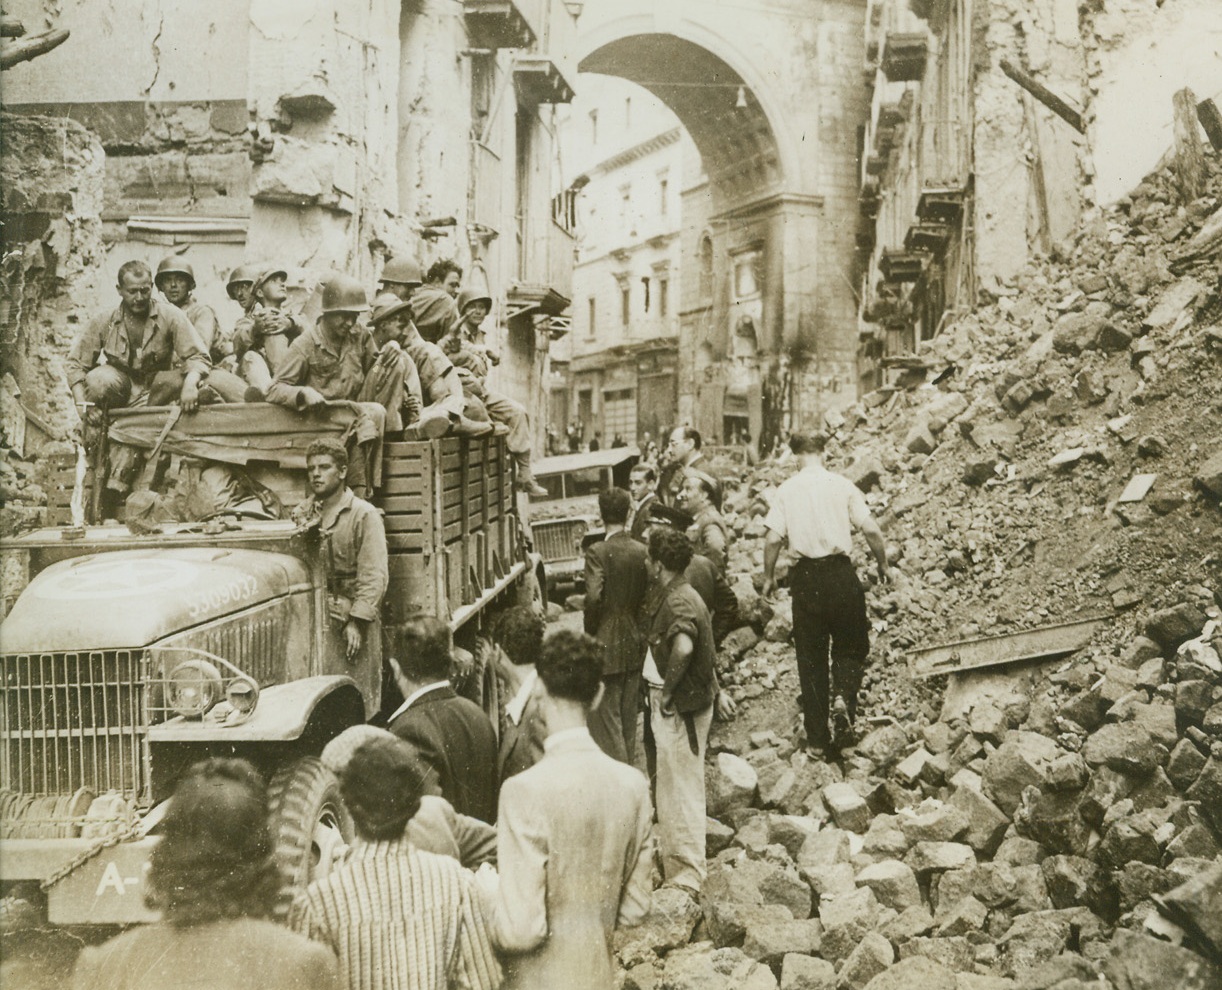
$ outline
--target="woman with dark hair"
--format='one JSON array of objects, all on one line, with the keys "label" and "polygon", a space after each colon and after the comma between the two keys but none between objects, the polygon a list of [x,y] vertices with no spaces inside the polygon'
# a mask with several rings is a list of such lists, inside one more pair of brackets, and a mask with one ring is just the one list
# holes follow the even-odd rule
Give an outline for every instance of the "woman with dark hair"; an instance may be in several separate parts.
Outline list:
[{"label": "woman with dark hair", "polygon": [[77,963],[74,985],[80,990],[154,990],[189,986],[196,990],[328,990],[339,987],[335,955],[269,920],[281,885],[267,822],[267,794],[257,770],[244,760],[213,758],[191,766],[176,789],[161,828],[162,840],[152,852],[146,883],[146,904],[162,912],[161,922],[129,930],[97,948],[85,948]]}]

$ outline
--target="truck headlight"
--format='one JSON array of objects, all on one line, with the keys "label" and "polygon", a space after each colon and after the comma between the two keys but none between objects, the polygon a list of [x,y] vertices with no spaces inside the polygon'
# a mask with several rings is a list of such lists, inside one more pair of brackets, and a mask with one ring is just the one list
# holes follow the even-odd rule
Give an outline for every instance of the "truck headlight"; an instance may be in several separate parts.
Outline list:
[{"label": "truck headlight", "polygon": [[225,690],[225,698],[234,711],[241,715],[249,715],[255,708],[258,702],[259,690],[257,683],[249,677],[241,676],[232,679]]},{"label": "truck headlight", "polygon": [[187,718],[200,718],[220,701],[224,693],[221,675],[213,664],[205,660],[194,659],[183,662],[173,669],[167,678],[166,691],[166,705],[177,714]]}]

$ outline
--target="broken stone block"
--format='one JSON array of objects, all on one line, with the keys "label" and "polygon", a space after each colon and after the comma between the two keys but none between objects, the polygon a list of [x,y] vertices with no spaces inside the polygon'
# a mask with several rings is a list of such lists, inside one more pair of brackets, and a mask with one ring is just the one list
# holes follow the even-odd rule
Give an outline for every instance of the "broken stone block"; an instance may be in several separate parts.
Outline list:
[{"label": "broken stone block", "polygon": [[970,825],[967,815],[955,805],[938,802],[931,805],[924,804],[915,809],[898,815],[900,826],[909,844],[925,841],[954,841],[964,836]]},{"label": "broken stone block", "polygon": [[772,764],[758,769],[760,803],[766,808],[781,808],[787,806],[789,799],[795,792],[798,782],[797,773],[784,764]]},{"label": "broken stone block", "polygon": [[1185,602],[1156,612],[1147,619],[1145,634],[1166,650],[1171,650],[1188,640],[1198,635],[1205,624],[1207,617],[1195,604]]},{"label": "broken stone block", "polygon": [[883,925],[881,932],[896,944],[901,944],[911,939],[928,934],[933,928],[933,916],[924,905],[916,905],[906,909],[893,919]]},{"label": "broken stone block", "polygon": [[810,955],[819,951],[821,939],[821,923],[816,919],[775,922],[770,920],[751,921],[747,926],[743,946],[743,954],[772,966],[779,964],[787,953]]},{"label": "broken stone block", "polygon": [[1022,731],[1013,731],[1007,735],[1000,746],[987,758],[981,775],[985,795],[992,799],[1005,813],[1012,814],[1018,806],[1023,787],[1044,785],[1047,766],[1062,753],[1054,741],[1040,734]]},{"label": "broken stone block", "polygon": [[1107,921],[1114,921],[1118,915],[1118,904],[1116,892],[1107,873],[1091,860],[1080,856],[1056,855],[1044,859],[1041,868],[1049,896],[1055,908],[1069,908],[1082,904]]},{"label": "broken stone block", "polygon": [[1005,717],[1000,708],[987,701],[974,705],[969,715],[969,729],[978,736],[996,743],[1000,742],[1009,727]]},{"label": "broken stone block", "polygon": [[1033,912],[1016,917],[1012,925],[998,941],[1000,966],[1005,975],[1020,977],[1065,951],[1072,941],[1080,938],[1097,937],[1102,931],[1102,922],[1083,906],[1074,908]]},{"label": "broken stone block", "polygon": [[1019,985],[1022,990],[1087,990],[1099,987],[1100,981],[1095,968],[1089,960],[1072,952],[1066,952],[1041,964],[1029,973],[1023,974]]},{"label": "broken stone block", "polygon": [[1087,691],[1074,696],[1059,709],[1058,713],[1061,717],[1077,723],[1089,732],[1099,727],[1112,704],[1097,691]]},{"label": "broken stone block", "polygon": [[739,659],[759,642],[760,637],[752,627],[748,625],[734,630],[727,634],[721,643],[719,648],[720,652],[728,654],[735,659]]},{"label": "broken stone block", "polygon": [[1166,852],[1168,857],[1174,860],[1186,858],[1199,858],[1209,860],[1217,858],[1222,852],[1209,829],[1202,824],[1194,823],[1189,825],[1168,844]]},{"label": "broken stone block", "polygon": [[1091,767],[1106,766],[1113,770],[1133,776],[1146,776],[1166,760],[1166,748],[1154,741],[1149,732],[1136,723],[1116,723],[1102,726],[1088,738],[1081,751],[1083,758]]},{"label": "broken stone block", "polygon": [[714,948],[708,943],[698,943],[667,954],[660,986],[670,990],[777,990],[777,980],[769,967],[747,956],[738,948]]},{"label": "broken stone block", "polygon": [[1094,344],[1098,338],[1101,329],[1107,322],[1105,315],[1071,312],[1058,318],[1053,328],[1053,347],[1057,352],[1073,355],[1077,355]]},{"label": "broken stone block", "polygon": [[797,858],[798,867],[823,867],[841,863],[848,863],[851,855],[849,833],[838,828],[827,828],[811,836],[803,843]]},{"label": "broken stone block", "polygon": [[869,932],[852,951],[837,974],[839,990],[863,990],[873,978],[884,972],[894,961],[894,951],[890,941],[877,932]]},{"label": "broken stone block", "polygon": [[1222,834],[1222,759],[1212,755],[1187,791],[1187,798],[1200,802],[1201,812],[1216,834]]},{"label": "broken stone block", "polygon": [[988,909],[981,901],[969,895],[944,908],[940,902],[938,912],[935,916],[935,921],[938,925],[937,933],[941,937],[965,936],[983,930],[988,916]]},{"label": "broken stone block", "polygon": [[1034,839],[1051,852],[1072,855],[1083,855],[1087,851],[1090,835],[1089,827],[1080,814],[1081,799],[1079,792],[1043,792],[1033,787],[1024,791],[1024,798],[1015,817],[1015,826],[1020,833]]},{"label": "broken stone block", "polygon": [[1218,863],[1164,894],[1157,902],[1161,910],[1175,922],[1193,933],[1212,949],[1216,958],[1222,959],[1222,863]]},{"label": "broken stone block", "polygon": [[965,988],[956,981],[955,973],[932,959],[921,956],[913,956],[902,959],[877,976],[866,985],[866,990],[983,990],[983,988]]},{"label": "broken stone block", "polygon": [[1136,636],[1120,659],[1121,665],[1136,669],[1147,660],[1163,657],[1162,647],[1155,641],[1145,636]]},{"label": "broken stone block", "polygon": [[1134,861],[1155,864],[1161,861],[1161,850],[1155,829],[1149,819],[1142,815],[1131,815],[1115,821],[1106,831],[1094,854],[1100,864],[1111,869],[1120,869]]},{"label": "broken stone block", "polygon": [[1194,482],[1197,487],[1217,498],[1222,498],[1222,448],[1211,456],[1202,464],[1194,478]]},{"label": "broken stone block", "polygon": [[1096,343],[1099,348],[1107,352],[1114,353],[1127,350],[1132,342],[1133,336],[1124,328],[1109,322],[1103,324],[1096,339]]},{"label": "broken stone block", "polygon": [[794,919],[805,919],[810,917],[812,908],[811,888],[793,868],[770,867],[766,872],[761,872],[756,883],[765,904],[777,904],[787,908]]},{"label": "broken stone block", "polygon": [[821,953],[825,958],[838,962],[846,958],[867,933],[875,930],[879,924],[881,908],[872,890],[866,886],[849,893],[835,896],[825,895],[820,899],[819,916],[823,926],[823,932]]},{"label": "broken stone block", "polygon": [[729,865],[711,865],[701,891],[700,901],[709,935],[717,946],[740,945],[745,935],[747,922],[754,910],[763,908],[763,897],[752,879]]},{"label": "broken stone block", "polygon": [[864,833],[870,824],[870,813],[865,799],[849,783],[834,783],[823,788],[822,797],[838,827],[853,832]]},{"label": "broken stone block", "polygon": [[969,846],[961,843],[947,842],[923,842],[915,845],[906,856],[905,861],[921,879],[932,873],[961,868],[976,863],[975,851]]},{"label": "broken stone block", "polygon": [[1133,911],[1138,905],[1170,890],[1181,882],[1181,878],[1170,872],[1153,865],[1140,862],[1129,862],[1114,874],[1115,885],[1119,896],[1119,907],[1121,912]]},{"label": "broken stone block", "polygon": [[1089,371],[1081,371],[1074,380],[1072,386],[1075,395],[1079,401],[1088,406],[1098,405],[1107,399],[1109,393],[1105,384],[1101,382],[1097,376]]},{"label": "broken stone block", "polygon": [[894,769],[894,775],[905,784],[910,786],[923,779],[930,779],[931,773],[930,762],[933,757],[922,746],[903,759]]},{"label": "broken stone block", "polygon": [[890,724],[872,730],[857,743],[856,750],[859,755],[869,760],[880,770],[887,768],[902,755],[908,744],[908,738],[901,726]]},{"label": "broken stone block", "polygon": [[1051,762],[1048,766],[1046,778],[1046,788],[1055,791],[1081,790],[1088,781],[1090,774],[1089,768],[1080,753],[1066,753]]},{"label": "broken stone block", "polygon": [[1104,974],[1117,990],[1162,990],[1173,987],[1177,990],[1215,990],[1222,982],[1222,973],[1207,960],[1188,949],[1127,929],[1117,929],[1113,936],[1109,951],[1104,957],[1102,966]]},{"label": "broken stone block", "polygon": [[1028,380],[1021,380],[1012,386],[1005,394],[1002,399],[1002,406],[1013,415],[1016,415],[1029,405],[1036,395],[1036,388]]},{"label": "broken stone block", "polygon": [[995,854],[1011,821],[997,805],[972,787],[959,787],[950,798],[950,804],[963,812],[968,819],[968,827],[961,839],[982,855],[989,856]]},{"label": "broken stone block", "polygon": [[836,977],[834,965],[826,960],[805,955],[787,954],[782,958],[780,989],[785,990],[836,990]]},{"label": "broken stone block", "polygon": [[796,860],[801,849],[806,840],[818,832],[818,825],[807,817],[791,815],[774,815],[768,816],[769,842],[783,846],[791,857]]},{"label": "broken stone block", "polygon": [[1047,851],[1036,841],[1016,835],[1005,837],[994,854],[994,861],[1016,867],[1038,865],[1048,855]]},{"label": "broken stone block", "polygon": [[744,759],[731,753],[723,752],[718,754],[707,780],[707,800],[708,814],[715,818],[735,809],[751,807],[755,801],[758,785],[758,775],[754,767]]},{"label": "broken stone block", "polygon": [[1157,703],[1146,704],[1131,698],[1114,708],[1112,713],[1118,721],[1131,723],[1139,726],[1148,732],[1155,743],[1169,750],[1174,747],[1179,738],[1174,707],[1169,704]]},{"label": "broken stone block", "polygon": [[810,867],[799,867],[800,873],[816,897],[821,899],[825,894],[831,896],[848,893],[857,888],[854,869],[849,863],[838,863],[830,866]]},{"label": "broken stone block", "polygon": [[791,603],[777,603],[772,616],[767,622],[764,633],[764,638],[771,642],[788,642],[791,638],[793,629]]},{"label": "broken stone block", "polygon": [[965,936],[954,937],[916,937],[900,945],[900,955],[902,960],[913,958],[923,958],[931,960],[953,972],[960,973],[974,969],[974,952],[971,944]]},{"label": "broken stone block", "polygon": [[878,815],[872,821],[865,835],[862,852],[877,859],[902,859],[910,845],[904,834],[896,825],[895,816],[885,815]]},{"label": "broken stone block", "polygon": [[711,858],[715,856],[730,845],[734,839],[735,834],[734,829],[712,818],[706,818],[706,854]]},{"label": "broken stone block", "polygon": [[881,477],[886,471],[881,461],[875,456],[871,454],[866,454],[857,458],[842,472],[864,493],[868,493],[878,485]]},{"label": "broken stone block", "polygon": [[856,875],[855,881],[858,886],[870,887],[880,903],[901,913],[909,908],[921,905],[921,894],[915,873],[907,864],[894,860],[886,860],[867,866]]},{"label": "broken stone block", "polygon": [[657,954],[664,954],[672,949],[688,944],[694,929],[701,917],[700,905],[689,894],[676,888],[663,887],[653,891],[649,913],[642,924],[627,931],[632,942],[642,943]]},{"label": "broken stone block", "polygon": [[1135,787],[1135,781],[1129,777],[1106,767],[1099,767],[1094,773],[1082,796],[1080,812],[1084,820],[1095,827],[1101,825],[1106,814],[1116,803],[1128,797]]},{"label": "broken stone block", "polygon": [[931,454],[937,445],[937,441],[925,421],[918,421],[910,430],[904,440],[905,449],[914,454]]}]

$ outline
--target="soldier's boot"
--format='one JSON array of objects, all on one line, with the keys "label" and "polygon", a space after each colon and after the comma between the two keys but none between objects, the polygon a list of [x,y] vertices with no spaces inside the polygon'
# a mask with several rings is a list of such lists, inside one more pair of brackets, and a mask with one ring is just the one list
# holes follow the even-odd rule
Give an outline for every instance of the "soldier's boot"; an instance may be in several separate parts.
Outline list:
[{"label": "soldier's boot", "polygon": [[543,497],[549,494],[548,490],[540,485],[534,480],[531,465],[531,451],[511,452],[517,471],[516,489],[534,497]]}]

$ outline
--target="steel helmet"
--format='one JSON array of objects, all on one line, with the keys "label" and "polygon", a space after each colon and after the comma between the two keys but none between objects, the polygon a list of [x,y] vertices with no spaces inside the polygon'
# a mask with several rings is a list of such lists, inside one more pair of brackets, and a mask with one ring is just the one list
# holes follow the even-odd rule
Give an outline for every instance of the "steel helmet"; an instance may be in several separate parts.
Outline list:
[{"label": "steel helmet", "polygon": [[419,263],[412,258],[392,258],[384,266],[379,282],[419,286],[423,284],[423,272]]},{"label": "steel helmet", "polygon": [[410,308],[411,304],[402,300],[391,292],[385,292],[378,295],[374,301],[370,320],[375,326],[390,317]]},{"label": "steel helmet", "polygon": [[163,276],[169,274],[177,274],[184,275],[189,279],[192,290],[196,284],[192,266],[187,262],[176,256],[169,256],[159,262],[154,280],[156,286],[160,289]]},{"label": "steel helmet", "polygon": [[366,292],[360,282],[351,276],[336,273],[321,283],[321,314],[337,312],[362,312],[369,309]]},{"label": "steel helmet", "polygon": [[457,306],[460,314],[465,313],[466,309],[471,305],[478,302],[485,302],[490,312],[492,308],[492,298],[488,295],[473,289],[464,288],[459,294],[457,300]]},{"label": "steel helmet", "polygon": [[287,279],[287,272],[283,269],[273,267],[262,271],[259,274],[254,280],[252,286],[252,294],[256,292],[268,281],[273,278],[278,276]]},{"label": "steel helmet", "polygon": [[227,284],[227,293],[232,300],[234,297],[234,292],[233,288],[237,283],[248,282],[253,283],[256,277],[259,273],[257,266],[250,264],[243,264],[234,268],[229,277]]}]

